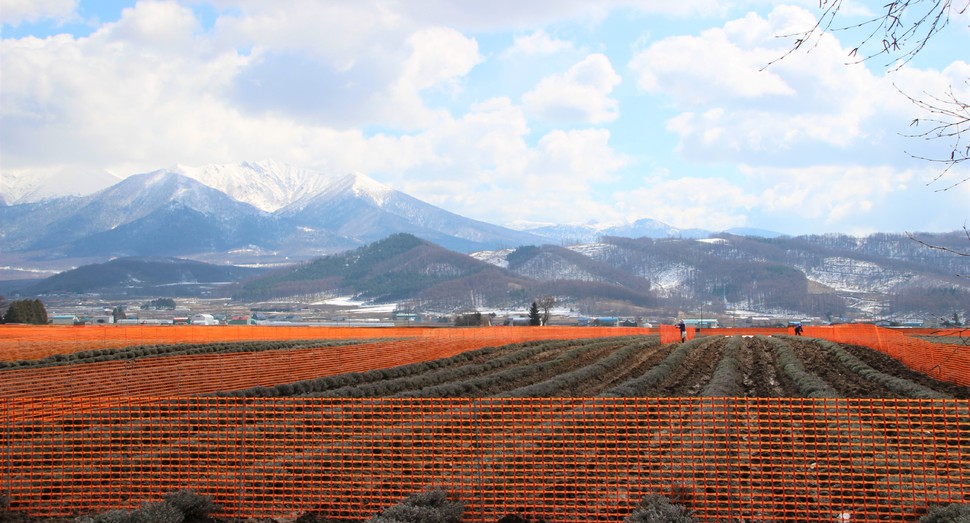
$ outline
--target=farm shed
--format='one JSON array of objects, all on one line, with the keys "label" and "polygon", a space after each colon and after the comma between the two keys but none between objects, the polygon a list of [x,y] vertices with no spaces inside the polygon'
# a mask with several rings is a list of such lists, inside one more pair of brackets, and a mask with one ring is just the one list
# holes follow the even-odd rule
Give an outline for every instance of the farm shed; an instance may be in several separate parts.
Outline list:
[{"label": "farm shed", "polygon": [[196,314],[191,316],[190,320],[190,324],[195,325],[217,325],[220,323],[210,314]]},{"label": "farm shed", "polygon": [[720,327],[717,319],[709,318],[701,318],[689,319],[685,318],[683,321],[687,327],[692,328],[705,329],[716,328]]},{"label": "farm shed", "polygon": [[76,315],[72,314],[59,314],[51,317],[51,323],[55,325],[74,325],[80,321]]}]

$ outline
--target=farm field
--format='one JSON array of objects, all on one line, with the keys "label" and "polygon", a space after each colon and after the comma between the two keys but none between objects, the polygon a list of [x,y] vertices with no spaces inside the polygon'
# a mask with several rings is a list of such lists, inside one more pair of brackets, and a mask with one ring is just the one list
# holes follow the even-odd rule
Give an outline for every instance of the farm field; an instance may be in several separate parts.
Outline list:
[{"label": "farm field", "polygon": [[367,377],[339,376],[284,384],[276,387],[258,387],[226,393],[233,396],[308,397],[626,397],[718,396],[743,397],[970,398],[970,387],[942,382],[910,369],[890,357],[865,347],[840,345],[802,337],[700,337],[683,344],[660,344],[656,336],[626,337],[523,343],[463,352],[459,356],[422,363]]},{"label": "farm field", "polygon": [[[897,357],[911,342],[875,348],[831,340],[861,337],[861,333],[819,331],[829,338],[714,333],[682,343],[667,343],[668,333],[641,329],[493,329],[383,330],[287,332],[276,341],[240,334],[225,341],[194,340],[179,331],[177,343],[143,345],[94,348],[89,342],[58,345],[52,338],[30,345],[33,360],[6,358],[0,368],[3,484],[12,508],[40,518],[134,506],[184,487],[213,496],[227,518],[292,518],[309,511],[345,521],[360,521],[420,489],[440,485],[466,504],[465,521],[496,521],[508,513],[553,522],[620,521],[642,495],[660,493],[677,497],[702,521],[914,521],[932,503],[966,502],[970,495],[970,387],[930,377],[944,371],[917,372]],[[950,366],[959,370],[967,354],[958,346],[934,343],[948,355]],[[894,339],[894,334],[876,331],[875,340]]]}]

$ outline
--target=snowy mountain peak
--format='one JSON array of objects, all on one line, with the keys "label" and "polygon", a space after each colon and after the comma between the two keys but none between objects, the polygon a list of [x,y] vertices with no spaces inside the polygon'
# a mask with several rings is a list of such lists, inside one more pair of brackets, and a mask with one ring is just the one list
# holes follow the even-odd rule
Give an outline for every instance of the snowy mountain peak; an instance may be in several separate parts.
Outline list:
[{"label": "snowy mountain peak", "polygon": [[231,200],[219,191],[178,173],[167,170],[158,170],[147,173],[131,176],[111,187],[103,190],[90,197],[102,210],[114,207],[125,209],[137,216],[151,211],[161,206],[177,204],[204,212],[214,213],[223,209]]},{"label": "snowy mountain peak", "polygon": [[393,189],[365,175],[358,173],[351,173],[346,178],[354,180],[351,189],[356,197],[369,197],[377,206],[382,206],[393,192]]},{"label": "snowy mountain peak", "polygon": [[84,196],[111,186],[119,182],[121,178],[109,172],[103,171],[76,173],[66,176],[58,172],[18,171],[1,171],[0,176],[0,201],[4,202],[9,205],[31,203],[66,196]]},{"label": "snowy mountain peak", "polygon": [[235,199],[252,205],[267,212],[273,212],[296,201],[308,198],[327,190],[335,181],[335,177],[322,174],[313,170],[301,168],[271,160],[252,162],[248,161],[237,164],[221,164],[196,167],[178,165],[172,170],[225,193]]}]

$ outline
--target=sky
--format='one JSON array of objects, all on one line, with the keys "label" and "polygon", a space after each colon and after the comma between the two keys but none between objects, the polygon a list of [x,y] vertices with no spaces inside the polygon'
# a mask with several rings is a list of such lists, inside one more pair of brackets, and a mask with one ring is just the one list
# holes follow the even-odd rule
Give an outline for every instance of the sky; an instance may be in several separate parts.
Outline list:
[{"label": "sky", "polygon": [[[680,228],[761,228],[790,234],[952,231],[970,225],[970,183],[951,185],[968,176],[968,165],[944,172],[941,165],[914,157],[948,158],[953,142],[913,138],[912,120],[927,118],[907,97],[942,96],[949,89],[970,100],[970,13],[954,13],[950,23],[912,62],[889,68],[885,57],[848,65],[861,33],[850,31],[825,34],[791,55],[794,33],[812,28],[820,14],[818,1],[714,0],[494,0],[483,2],[440,0],[269,1],[255,0],[105,1],[49,0],[0,0],[0,177],[43,180],[56,186],[101,189],[108,173],[120,177],[181,165],[195,166],[274,160],[332,175],[356,171],[448,211],[492,223],[625,223],[649,217]],[[845,2],[838,16],[845,27],[874,16],[884,2]]]}]

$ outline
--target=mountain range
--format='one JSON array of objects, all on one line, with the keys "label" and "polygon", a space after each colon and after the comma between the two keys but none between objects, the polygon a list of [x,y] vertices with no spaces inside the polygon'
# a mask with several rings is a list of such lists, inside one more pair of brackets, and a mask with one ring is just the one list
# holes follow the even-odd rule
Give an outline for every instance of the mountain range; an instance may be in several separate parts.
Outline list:
[{"label": "mountain range", "polygon": [[[330,178],[274,164],[245,164],[201,169],[162,170],[131,176],[109,187],[86,196],[68,196],[12,205],[0,205],[0,250],[10,261],[2,265],[28,267],[59,262],[61,269],[92,262],[101,262],[120,256],[178,256],[219,263],[250,264],[279,264],[346,250],[404,231],[461,252],[543,241],[539,236],[466,218],[431,205],[356,173]],[[230,190],[237,198],[221,190]],[[208,180],[206,185],[195,178]]]},{"label": "mountain range", "polygon": [[710,231],[679,230],[650,218],[619,226],[534,224],[505,227],[463,217],[404,194],[359,173],[330,176],[276,162],[269,161],[199,167],[183,166],[130,176],[89,195],[39,198],[52,191],[12,175],[5,175],[0,199],[14,204],[0,204],[0,249],[7,263],[0,264],[0,280],[35,276],[31,271],[42,269],[57,271],[125,256],[177,256],[215,263],[277,265],[347,250],[399,233],[408,233],[461,253],[547,243],[567,244],[593,241],[602,236],[652,237],[706,237]]},{"label": "mountain range", "polygon": [[[170,295],[175,292],[200,293],[256,300],[345,294],[378,301],[409,301],[444,310],[474,306],[522,306],[537,296],[552,295],[581,309],[637,313],[649,310],[680,311],[787,311],[823,317],[970,312],[970,259],[942,249],[930,249],[901,234],[876,234],[865,237],[834,235],[789,237],[768,231],[741,230],[720,232],[676,229],[649,218],[621,226],[536,224],[516,224],[504,227],[466,218],[436,207],[356,173],[330,177],[270,162],[196,168],[180,167],[131,176],[90,195],[49,198],[0,206],[0,281],[0,290],[37,294],[59,292]],[[953,251],[967,251],[965,233],[925,235],[926,242]],[[274,269],[268,272],[234,270],[231,264]],[[38,282],[38,275],[62,273]]]},{"label": "mountain range", "polygon": [[[311,303],[343,295],[380,303],[396,303],[408,310],[448,312],[479,308],[524,308],[537,297],[552,296],[561,304],[589,314],[670,317],[685,312],[696,315],[722,315],[731,311],[745,315],[777,314],[839,321],[860,318],[948,318],[955,313],[965,317],[970,309],[970,281],[954,273],[968,268],[965,260],[944,251],[928,249],[902,235],[876,235],[863,239],[840,235],[769,239],[726,234],[704,239],[665,239],[606,237],[597,242],[563,247],[552,245],[526,246],[465,254],[449,250],[404,232],[351,250],[273,269],[249,269],[168,258],[123,258],[70,270],[19,289],[16,295],[97,294],[107,298],[174,296],[231,297],[240,303],[281,302]],[[956,247],[967,239],[958,233],[928,236],[937,245]]]},{"label": "mountain range", "polygon": [[[408,234],[396,234],[367,246],[282,268],[246,281],[234,291],[234,297],[246,301],[293,299],[305,302],[342,294],[379,302],[406,302],[428,310],[449,311],[472,307],[524,308],[538,296],[553,296],[559,302],[593,315],[607,311],[613,314],[676,316],[679,310],[720,315],[729,310],[809,316],[835,321],[851,318],[896,317],[937,317],[970,311],[970,279],[956,275],[968,272],[967,260],[944,251],[928,249],[903,235],[873,235],[864,239],[841,235],[770,238],[749,237],[726,234],[704,239],[603,237],[597,242],[570,246],[532,245],[462,255]],[[967,240],[957,232],[926,238],[938,245],[956,248]]]}]

